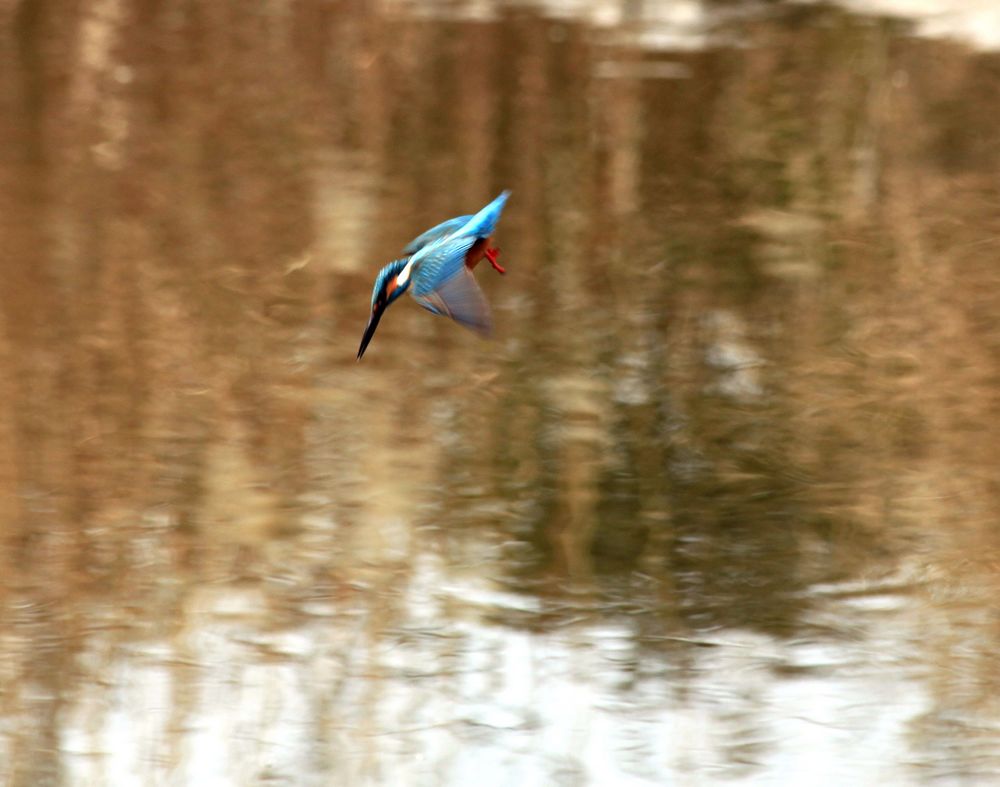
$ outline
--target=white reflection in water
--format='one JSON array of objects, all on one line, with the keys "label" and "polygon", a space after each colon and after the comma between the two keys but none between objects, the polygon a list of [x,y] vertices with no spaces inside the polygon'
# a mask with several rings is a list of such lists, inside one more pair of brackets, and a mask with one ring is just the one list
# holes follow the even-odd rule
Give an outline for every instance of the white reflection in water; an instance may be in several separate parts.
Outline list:
[{"label": "white reflection in water", "polygon": [[695,774],[751,784],[846,784],[907,783],[906,763],[886,761],[885,752],[906,751],[908,723],[930,709],[930,700],[913,670],[898,654],[911,653],[918,619],[913,604],[902,596],[883,594],[869,605],[853,586],[846,598],[836,598],[838,586],[826,586],[828,602],[807,623],[840,635],[786,641],[750,631],[720,630],[697,641],[690,658],[642,651],[629,620],[585,619],[532,632],[487,622],[508,613],[542,615],[544,602],[497,590],[488,577],[451,569],[426,552],[417,558],[406,594],[407,616],[388,631],[378,632],[375,607],[349,615],[318,617],[295,629],[268,631],[267,596],[258,588],[222,587],[199,591],[187,607],[186,627],[174,638],[153,644],[118,647],[95,635],[80,663],[95,666],[108,657],[114,662],[101,670],[108,683],[89,683],[64,711],[63,742],[70,783],[223,785],[259,782],[488,785],[574,783],[617,784],[675,783]]},{"label": "white reflection in water", "polygon": [[995,50],[1000,48],[1000,8],[990,0],[842,0],[841,5],[857,13],[872,14],[882,14],[912,20],[916,23],[918,34],[930,37],[957,39],[984,50]]},{"label": "white reflection in water", "polygon": [[[539,0],[517,4],[534,7],[553,19],[580,20],[601,29],[621,29],[634,31],[628,42],[648,50],[675,51],[696,50],[721,43],[720,29],[727,21],[768,14],[769,6],[753,4],[716,4],[695,0],[650,0],[634,3],[599,0]],[[1000,9],[991,0],[841,0],[836,4],[858,14],[893,17],[913,22],[916,34],[932,38],[953,38],[980,49],[990,51],[1000,48]],[[502,8],[510,3],[500,0],[476,0],[472,2],[454,2],[450,0],[394,0],[393,5],[399,5],[415,16],[471,21],[495,19]],[[804,5],[814,4],[813,0],[798,0]]]}]

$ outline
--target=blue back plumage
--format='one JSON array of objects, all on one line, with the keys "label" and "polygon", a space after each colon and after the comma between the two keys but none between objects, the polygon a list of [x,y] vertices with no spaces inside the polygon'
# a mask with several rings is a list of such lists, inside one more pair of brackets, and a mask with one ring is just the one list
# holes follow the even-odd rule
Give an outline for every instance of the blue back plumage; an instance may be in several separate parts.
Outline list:
[{"label": "blue back plumage", "polygon": [[415,254],[425,247],[456,234],[463,235],[470,235],[478,238],[487,237],[493,232],[510,192],[506,190],[476,214],[456,217],[443,222],[426,231],[412,240],[403,250],[404,254]]},{"label": "blue back plumage", "polygon": [[444,238],[452,234],[470,221],[474,216],[466,215],[447,220],[426,231],[411,241],[403,250],[404,254],[411,255],[433,242]]},{"label": "blue back plumage", "polygon": [[456,235],[469,236],[477,238],[485,238],[491,235],[499,219],[504,206],[510,194],[510,190],[505,190],[491,202],[474,215],[462,228],[456,231]]}]

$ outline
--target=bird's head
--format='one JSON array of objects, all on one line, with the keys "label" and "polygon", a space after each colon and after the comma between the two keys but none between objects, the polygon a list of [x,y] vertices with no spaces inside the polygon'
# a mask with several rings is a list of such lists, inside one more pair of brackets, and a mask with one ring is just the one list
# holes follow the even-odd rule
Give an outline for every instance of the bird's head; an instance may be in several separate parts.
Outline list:
[{"label": "bird's head", "polygon": [[408,259],[401,259],[391,262],[383,267],[376,278],[372,295],[370,318],[362,338],[357,357],[360,360],[373,336],[380,320],[387,307],[407,290],[410,283]]}]

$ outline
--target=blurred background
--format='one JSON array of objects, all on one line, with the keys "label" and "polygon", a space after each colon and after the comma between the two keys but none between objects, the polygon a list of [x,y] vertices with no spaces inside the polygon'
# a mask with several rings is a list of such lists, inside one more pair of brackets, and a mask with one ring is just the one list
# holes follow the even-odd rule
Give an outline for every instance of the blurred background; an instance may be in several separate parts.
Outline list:
[{"label": "blurred background", "polygon": [[[1000,780],[1000,323],[1000,13],[993,2],[902,0],[826,4],[708,0],[519,2],[0,0],[0,783],[7,785],[416,785],[987,784]],[[495,309],[498,337],[489,343],[405,299],[389,311],[362,364],[355,361],[376,271],[420,231],[450,216],[474,211],[505,187],[514,191],[496,235],[506,278],[481,265],[476,273]]]}]

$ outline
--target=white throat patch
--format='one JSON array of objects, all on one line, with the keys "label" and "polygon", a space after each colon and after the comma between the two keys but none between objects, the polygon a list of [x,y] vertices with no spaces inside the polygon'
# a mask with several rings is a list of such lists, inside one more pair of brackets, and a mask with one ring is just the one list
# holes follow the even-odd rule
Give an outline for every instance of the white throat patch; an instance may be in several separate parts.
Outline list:
[{"label": "white throat patch", "polygon": [[397,275],[397,286],[401,286],[407,282],[409,278],[412,266],[412,259],[406,265],[402,271]]}]

